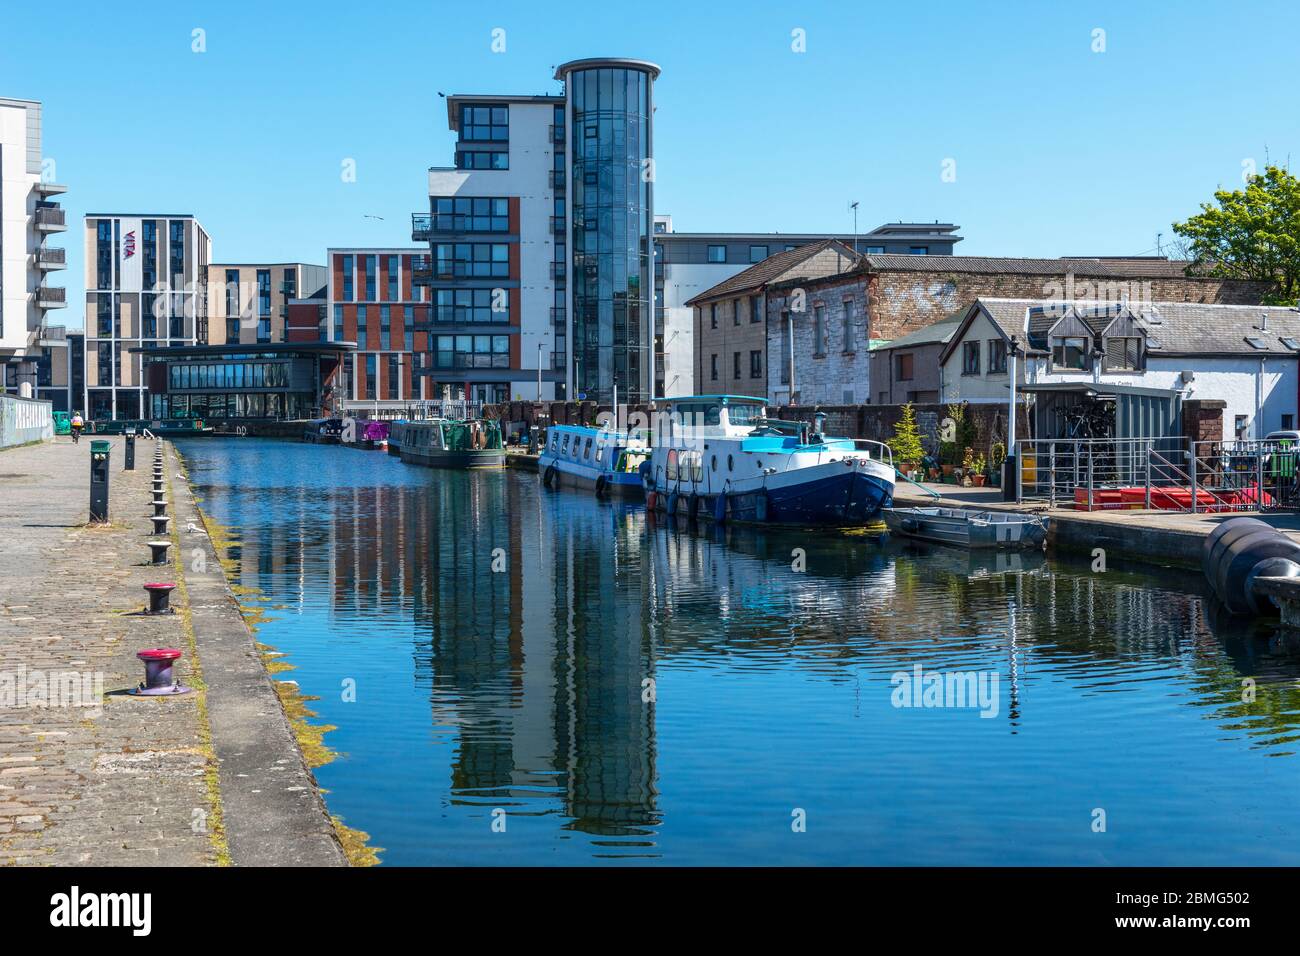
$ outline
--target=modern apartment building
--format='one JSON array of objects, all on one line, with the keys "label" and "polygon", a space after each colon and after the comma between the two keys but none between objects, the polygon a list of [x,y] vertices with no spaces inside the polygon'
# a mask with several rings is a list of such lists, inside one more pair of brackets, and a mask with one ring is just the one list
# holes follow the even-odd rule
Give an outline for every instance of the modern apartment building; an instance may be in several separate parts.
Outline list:
[{"label": "modern apartment building", "polygon": [[[947,223],[897,223],[883,225],[867,232],[838,234],[675,232],[671,216],[661,215],[654,219],[656,320],[655,345],[656,395],[681,396],[716,387],[717,380],[696,374],[702,365],[710,363],[712,353],[698,347],[692,332],[699,327],[689,302],[766,258],[830,238],[861,254],[952,255],[955,244],[963,238],[955,234],[958,226]],[[747,354],[742,375],[747,379],[754,374]],[[729,380],[735,370],[728,366],[718,377]]]},{"label": "modern apartment building", "polygon": [[66,307],[66,290],[48,284],[49,273],[66,268],[65,249],[48,246],[49,237],[66,230],[65,211],[54,198],[67,188],[52,181],[52,167],[48,168],[42,156],[42,106],[38,101],[0,98],[0,392],[28,393],[33,397],[51,400],[55,410],[70,410],[68,344],[64,327],[47,325],[48,312]]},{"label": "modern apartment building", "polygon": [[457,136],[454,166],[429,169],[430,211],[413,216],[412,239],[429,242],[429,257],[418,264],[417,281],[429,287],[429,351],[419,373],[429,381],[429,397],[481,400],[585,398],[609,402],[616,389],[620,401],[644,401],[652,395],[653,85],[660,71],[654,64],[628,59],[585,59],[562,64],[554,73],[564,92],[540,96],[455,95],[447,97],[448,123]]},{"label": "modern apartment building", "polygon": [[289,304],[292,300],[310,298],[327,286],[326,266],[300,263],[278,263],[274,264],[212,264],[208,266],[206,280],[208,325],[206,338],[201,344],[219,345],[234,344],[268,344],[286,342],[289,313]]},{"label": "modern apartment building", "polygon": [[190,214],[132,214],[96,213],[85,216],[85,408],[94,419],[139,419],[149,414],[145,384],[141,370],[140,348],[191,346],[209,340],[206,283],[212,243],[202,225]]},{"label": "modern apartment building", "polygon": [[345,355],[341,371],[333,377],[332,398],[340,411],[383,417],[402,412],[413,401],[441,396],[430,395],[422,364],[431,352],[428,329],[430,304],[424,289],[415,279],[417,268],[428,269],[428,252],[422,248],[330,248],[327,253],[326,333],[331,343],[355,343],[356,351]]}]

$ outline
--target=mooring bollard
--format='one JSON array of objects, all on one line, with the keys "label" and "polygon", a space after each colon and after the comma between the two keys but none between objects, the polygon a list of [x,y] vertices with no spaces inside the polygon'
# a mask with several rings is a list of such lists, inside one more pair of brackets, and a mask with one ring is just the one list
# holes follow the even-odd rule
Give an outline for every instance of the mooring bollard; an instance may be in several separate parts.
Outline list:
[{"label": "mooring bollard", "polygon": [[169,602],[170,593],[175,587],[175,583],[146,583],[144,587],[148,593],[150,603],[146,614],[163,614],[172,612]]},{"label": "mooring bollard", "polygon": [[179,683],[173,672],[174,664],[183,655],[179,649],[169,648],[153,648],[139,651],[136,656],[145,663],[145,681],[129,692],[136,696],[164,696],[189,693],[190,688]]},{"label": "mooring bollard", "polygon": [[124,465],[124,470],[132,472],[135,468],[135,443],[136,437],[134,428],[124,428],[125,442]]},{"label": "mooring bollard", "polygon": [[170,519],[167,515],[155,515],[150,519],[153,523],[153,533],[156,535],[165,535],[167,532],[167,526]]},{"label": "mooring bollard", "polygon": [[151,540],[147,542],[151,550],[151,563],[154,565],[166,565],[168,560],[167,555],[170,544],[169,540],[163,539],[161,540]]},{"label": "mooring bollard", "polygon": [[154,512],[154,517],[162,516],[166,514],[166,502],[156,500],[153,502]]}]

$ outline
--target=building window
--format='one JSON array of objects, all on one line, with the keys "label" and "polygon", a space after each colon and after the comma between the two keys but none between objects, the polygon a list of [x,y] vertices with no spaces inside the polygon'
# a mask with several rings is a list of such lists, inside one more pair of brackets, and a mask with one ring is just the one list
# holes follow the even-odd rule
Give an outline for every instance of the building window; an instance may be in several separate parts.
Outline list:
[{"label": "building window", "polygon": [[826,337],[825,336],[825,306],[817,303],[814,307],[814,355],[821,356],[825,354]]},{"label": "building window", "polygon": [[707,252],[708,263],[726,263],[726,249],[725,245],[709,245]]},{"label": "building window", "polygon": [[718,328],[717,315],[717,303],[710,304],[710,313],[711,329],[715,330]]},{"label": "building window", "polygon": [[1136,337],[1114,337],[1105,339],[1106,361],[1107,370],[1126,370],[1132,371],[1140,369],[1141,345],[1141,339]]},{"label": "building window", "polygon": [[399,367],[398,356],[395,354],[390,354],[387,358],[387,382],[386,397],[390,400],[394,400],[398,399]]},{"label": "building window", "polygon": [[768,246],[764,245],[749,245],[749,259],[750,263],[757,263],[762,261],[768,257]]},{"label": "building window", "polygon": [[461,149],[456,152],[456,165],[458,169],[475,170],[505,170],[509,168],[509,156],[508,151],[475,149]]},{"label": "building window", "polygon": [[988,373],[1005,373],[1007,369],[1007,343],[1001,339],[996,339],[988,341]]},{"label": "building window", "polygon": [[510,368],[509,346],[510,337],[506,335],[438,335],[433,337],[432,363],[434,367],[441,369],[462,368]]},{"label": "building window", "polygon": [[1293,430],[1295,418],[1294,414],[1286,413],[1281,415],[1281,430]]},{"label": "building window", "polygon": [[732,301],[733,326],[740,326],[740,313],[739,308],[740,302],[739,298]]},{"label": "building window", "polygon": [[482,197],[439,197],[434,200],[433,228],[437,231],[452,232],[491,232],[504,233],[509,232],[508,202],[507,198]]},{"label": "building window", "polygon": [[283,269],[283,286],[282,290],[286,300],[297,298],[296,271],[291,268]]},{"label": "building window", "polygon": [[409,353],[414,353],[414,307],[407,304],[404,308],[404,350]]},{"label": "building window", "polygon": [[379,350],[388,352],[391,348],[391,307],[386,304],[380,306],[380,341]]},{"label": "building window", "polygon": [[901,381],[909,381],[913,379],[914,373],[914,355],[911,353],[903,353],[895,356],[895,379]]},{"label": "building window", "polygon": [[509,245],[502,243],[439,243],[434,245],[435,272],[439,277],[469,278],[509,278]]},{"label": "building window", "polygon": [[169,225],[170,268],[171,286],[175,288],[183,287],[183,282],[185,267],[185,223],[181,221],[172,221]]},{"label": "building window", "polygon": [[761,321],[761,312],[760,308],[761,296],[753,296],[750,300],[750,320],[751,324],[758,323]]},{"label": "building window", "polygon": [[716,353],[711,355],[711,372],[710,376],[711,380],[715,381],[719,378],[718,361],[718,356]]},{"label": "building window", "polygon": [[733,352],[733,378],[737,379],[741,378],[741,352]]},{"label": "building window", "polygon": [[928,246],[911,246],[909,249],[909,254],[914,255],[928,255],[929,251]]},{"label": "building window", "polygon": [[333,341],[340,342],[344,340],[344,327],[343,306],[335,304],[334,308],[333,323]]},{"label": "building window", "polygon": [[376,281],[377,257],[374,255],[366,255],[362,257],[364,270],[364,293],[364,301],[375,301],[376,297]]},{"label": "building window", "polygon": [[870,245],[866,247],[866,255],[882,255],[886,252],[884,246],[874,245],[876,246]]},{"label": "building window", "polygon": [[762,350],[751,350],[750,355],[750,379],[762,378]]},{"label": "building window", "polygon": [[387,288],[387,300],[391,302],[400,301],[398,277],[398,256],[394,255],[386,256],[387,268],[386,284]]},{"label": "building window", "polygon": [[1242,441],[1246,440],[1248,427],[1248,417],[1245,415],[1236,415],[1234,419],[1234,433],[1236,441]]},{"label": "building window", "polygon": [[494,303],[494,289],[433,289],[434,317],[436,322],[468,324],[508,323],[510,319],[509,295],[503,295]]},{"label": "building window", "polygon": [[854,319],[855,304],[853,299],[845,299],[843,303],[843,321],[844,325],[843,352],[849,354],[855,352],[854,327]]},{"label": "building window", "polygon": [[354,297],[354,279],[355,257],[351,255],[345,255],[342,257],[343,273],[343,301],[353,301]]},{"label": "building window", "polygon": [[112,242],[112,221],[108,219],[99,219],[97,223],[96,257],[97,267],[97,289],[111,289],[113,285],[112,269],[114,260]]},{"label": "building window", "polygon": [[962,371],[962,375],[978,375],[980,372],[980,342],[968,342],[963,344]]},{"label": "building window", "polygon": [[509,138],[509,106],[475,105],[462,104],[460,110],[459,132],[461,141],[482,142],[506,142]]},{"label": "building window", "polygon": [[357,351],[367,351],[367,321],[368,323],[367,308],[364,304],[357,306]]},{"label": "building window", "polygon": [[1054,367],[1070,370],[1085,370],[1087,366],[1087,360],[1088,340],[1083,337],[1064,337],[1052,339],[1052,361]]}]

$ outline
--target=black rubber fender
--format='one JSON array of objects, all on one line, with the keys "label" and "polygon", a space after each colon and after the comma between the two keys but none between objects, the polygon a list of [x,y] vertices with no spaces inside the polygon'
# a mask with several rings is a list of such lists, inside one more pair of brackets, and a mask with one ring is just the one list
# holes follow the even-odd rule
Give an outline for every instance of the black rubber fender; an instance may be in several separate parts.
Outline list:
[{"label": "black rubber fender", "polygon": [[1267,532],[1276,532],[1264,522],[1253,519],[1248,519],[1232,526],[1220,534],[1210,550],[1205,569],[1206,576],[1218,594],[1218,574],[1224,555],[1235,543],[1251,535]]},{"label": "black rubber fender", "polygon": [[608,479],[603,473],[597,477],[595,484],[595,493],[597,497],[604,497],[607,491],[608,485]]},{"label": "black rubber fender", "polygon": [[543,483],[546,488],[553,488],[557,472],[556,465],[552,463],[548,465],[543,475]]},{"label": "black rubber fender", "polygon": [[1202,552],[1202,569],[1207,578],[1213,578],[1214,559],[1213,553],[1218,542],[1227,534],[1237,529],[1248,527],[1265,528],[1269,527],[1266,523],[1256,518],[1245,516],[1238,516],[1229,518],[1219,523],[1203,541]]},{"label": "black rubber fender", "polygon": [[1247,594],[1247,584],[1250,573],[1256,566],[1271,558],[1285,558],[1300,564],[1300,544],[1277,532],[1270,535],[1259,534],[1242,540],[1240,549],[1229,552],[1222,563],[1220,579],[1224,583],[1220,597],[1232,613],[1244,614],[1251,613],[1257,607],[1252,595]]}]

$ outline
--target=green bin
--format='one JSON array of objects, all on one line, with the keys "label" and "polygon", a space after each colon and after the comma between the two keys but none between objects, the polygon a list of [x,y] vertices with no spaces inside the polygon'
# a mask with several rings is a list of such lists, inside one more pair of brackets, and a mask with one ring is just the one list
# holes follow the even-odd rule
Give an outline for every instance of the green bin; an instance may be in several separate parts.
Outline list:
[{"label": "green bin", "polygon": [[93,440],[90,449],[92,454],[107,454],[110,450],[110,442],[102,440]]}]

